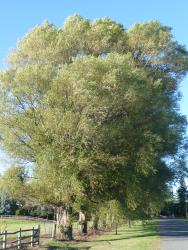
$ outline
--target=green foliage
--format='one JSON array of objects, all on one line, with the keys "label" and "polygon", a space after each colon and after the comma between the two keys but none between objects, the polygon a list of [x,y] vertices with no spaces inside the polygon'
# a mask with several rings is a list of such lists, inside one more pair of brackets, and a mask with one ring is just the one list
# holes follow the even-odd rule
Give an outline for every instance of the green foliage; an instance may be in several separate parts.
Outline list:
[{"label": "green foliage", "polygon": [[2,146],[15,158],[31,162],[33,167],[33,180],[25,182],[17,177],[4,177],[8,185],[13,186],[10,190],[14,196],[18,196],[15,190],[23,190],[18,192],[23,198],[26,193],[31,199],[57,207],[65,205],[77,210],[82,207],[91,214],[97,208],[99,203],[104,202],[111,204],[115,201],[127,210],[127,215],[147,213],[159,208],[163,199],[166,195],[168,188],[167,183],[176,177],[182,174],[182,168],[175,169],[164,159],[170,159],[181,153],[184,140],[186,120],[178,111],[178,103],[179,97],[178,86],[179,82],[188,70],[188,55],[186,50],[173,39],[171,29],[155,21],[136,25],[131,29],[126,31],[123,26],[107,18],[99,19],[91,22],[77,15],[68,18],[63,26],[59,29],[47,22],[34,28],[18,43],[17,48],[9,55],[9,68],[1,72],[0,79],[0,128],[2,139]]},{"label": "green foliage", "polygon": [[15,211],[17,207],[16,201],[12,199],[9,195],[5,190],[1,190],[0,193],[0,215],[11,215],[15,214]]},{"label": "green foliage", "polygon": [[186,212],[187,213],[186,209],[187,209],[186,203],[187,201],[188,191],[184,180],[181,180],[180,185],[177,191],[179,203],[179,216],[187,217],[185,216],[187,216]]},{"label": "green foliage", "polygon": [[21,201],[22,199],[23,201],[26,196],[26,194],[27,188],[25,184],[26,180],[26,176],[24,168],[22,166],[14,165],[13,165],[6,170],[4,174],[1,178],[0,181],[0,185],[2,189],[3,190],[12,197],[16,199]]},{"label": "green foliage", "polygon": [[23,211],[21,209],[17,209],[15,212],[16,217],[17,216],[21,215],[25,215]]},{"label": "green foliage", "polygon": [[121,206],[116,200],[112,200],[108,202],[105,202],[100,208],[98,212],[98,217],[100,222],[102,222],[103,226],[112,228],[111,227],[115,224],[118,224],[124,221],[125,219],[125,211]]}]

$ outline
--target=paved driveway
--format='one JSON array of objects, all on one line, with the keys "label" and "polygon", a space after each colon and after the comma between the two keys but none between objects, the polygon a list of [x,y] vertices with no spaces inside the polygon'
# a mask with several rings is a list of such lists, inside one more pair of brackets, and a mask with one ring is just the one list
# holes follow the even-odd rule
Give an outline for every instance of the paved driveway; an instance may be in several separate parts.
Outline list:
[{"label": "paved driveway", "polygon": [[159,228],[162,244],[162,250],[188,250],[188,221],[177,219],[161,219],[159,223]]}]

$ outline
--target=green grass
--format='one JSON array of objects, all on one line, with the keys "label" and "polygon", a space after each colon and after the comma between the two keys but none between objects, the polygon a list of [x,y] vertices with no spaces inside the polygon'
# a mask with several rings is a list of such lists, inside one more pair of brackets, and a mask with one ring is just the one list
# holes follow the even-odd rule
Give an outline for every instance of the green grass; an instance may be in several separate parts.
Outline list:
[{"label": "green grass", "polygon": [[[2,232],[6,230],[8,231],[6,232],[13,232],[17,231],[21,228],[22,229],[32,229],[34,227],[36,228],[39,224],[41,229],[41,234],[43,235],[51,233],[52,227],[52,223],[47,222],[43,222],[27,220],[11,219],[0,219],[0,231]],[[17,235],[12,236],[15,237],[17,237]]]},{"label": "green grass", "polygon": [[109,232],[97,237],[97,236],[91,240],[86,242],[76,243],[65,243],[58,241],[52,241],[47,244],[46,249],[51,250],[59,249],[66,250],[123,250],[160,250],[160,241],[157,230],[157,221],[151,221],[145,225],[140,224],[130,227],[129,229],[127,225],[119,228],[118,235],[115,235],[115,232]]}]

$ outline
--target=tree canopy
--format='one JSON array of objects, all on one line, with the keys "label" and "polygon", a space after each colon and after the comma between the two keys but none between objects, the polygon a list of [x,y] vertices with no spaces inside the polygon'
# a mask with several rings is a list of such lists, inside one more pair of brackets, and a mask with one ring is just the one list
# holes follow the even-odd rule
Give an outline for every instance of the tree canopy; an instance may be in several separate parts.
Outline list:
[{"label": "tree canopy", "polygon": [[180,114],[178,103],[180,96],[178,88],[180,82],[188,70],[188,54],[184,46],[175,41],[169,27],[164,26],[157,21],[138,24],[127,30],[121,25],[108,18],[96,19],[93,23],[77,14],[68,18],[62,27],[58,28],[47,22],[35,27],[19,41],[16,48],[10,54],[8,60],[8,68],[0,73],[0,127],[2,147],[14,157],[31,163],[33,179],[24,184],[29,187],[32,198],[58,207],[64,205],[78,210],[84,207],[86,211],[96,208],[101,201],[108,202],[116,199],[129,214],[137,211],[144,212],[159,206],[168,188],[167,184],[184,170],[172,166],[168,161],[177,157],[184,150],[186,119]]}]

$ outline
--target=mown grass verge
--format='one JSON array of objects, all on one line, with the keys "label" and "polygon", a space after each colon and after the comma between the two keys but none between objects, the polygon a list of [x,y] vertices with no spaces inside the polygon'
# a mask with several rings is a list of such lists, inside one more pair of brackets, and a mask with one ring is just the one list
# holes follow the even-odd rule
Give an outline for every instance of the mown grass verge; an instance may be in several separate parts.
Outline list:
[{"label": "mown grass verge", "polygon": [[160,240],[157,229],[157,221],[153,220],[144,225],[141,222],[135,225],[130,228],[126,225],[119,228],[118,235],[115,235],[115,231],[105,233],[100,236],[95,236],[87,241],[83,242],[70,242],[72,243],[57,241],[51,241],[47,243],[44,247],[45,249],[52,250],[58,249],[67,250],[118,250],[160,250]]}]

